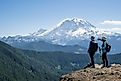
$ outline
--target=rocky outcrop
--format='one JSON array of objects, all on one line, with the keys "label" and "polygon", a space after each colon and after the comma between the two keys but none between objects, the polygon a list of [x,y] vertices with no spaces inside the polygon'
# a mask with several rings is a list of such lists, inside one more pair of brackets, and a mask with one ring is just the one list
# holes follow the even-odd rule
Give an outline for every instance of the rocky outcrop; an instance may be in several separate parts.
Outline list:
[{"label": "rocky outcrop", "polygon": [[61,76],[60,81],[121,81],[121,65],[119,64],[112,64],[110,67],[106,68],[108,67],[101,68],[101,65],[96,64],[96,67],[94,68],[88,68],[73,72],[72,73]]}]

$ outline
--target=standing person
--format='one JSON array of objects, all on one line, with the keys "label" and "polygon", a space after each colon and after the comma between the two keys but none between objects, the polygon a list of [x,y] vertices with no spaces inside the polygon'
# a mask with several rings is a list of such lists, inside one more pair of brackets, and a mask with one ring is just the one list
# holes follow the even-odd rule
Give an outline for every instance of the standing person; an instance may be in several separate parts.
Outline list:
[{"label": "standing person", "polygon": [[108,67],[108,63],[107,52],[109,52],[111,48],[111,46],[107,43],[106,38],[107,37],[102,37],[102,39],[97,39],[102,41],[102,45],[100,49],[102,54],[103,67]]},{"label": "standing person", "polygon": [[95,38],[94,36],[91,36],[91,40],[89,46],[88,51],[90,59],[90,63],[84,68],[90,67],[95,68],[94,61],[94,57],[96,50],[97,52],[98,47],[98,43],[96,43]]}]

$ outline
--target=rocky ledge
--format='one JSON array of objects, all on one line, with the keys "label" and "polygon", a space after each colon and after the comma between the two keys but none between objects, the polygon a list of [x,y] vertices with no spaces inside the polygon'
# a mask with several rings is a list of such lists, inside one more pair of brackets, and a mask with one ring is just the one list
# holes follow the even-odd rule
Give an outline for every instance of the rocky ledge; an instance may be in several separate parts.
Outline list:
[{"label": "rocky ledge", "polygon": [[95,66],[97,67],[93,68],[90,68],[82,69],[78,71],[73,72],[69,74],[63,75],[61,76],[60,81],[121,81],[121,65],[119,64],[112,64],[110,67],[106,68],[108,67],[101,68],[101,65],[96,64]]}]

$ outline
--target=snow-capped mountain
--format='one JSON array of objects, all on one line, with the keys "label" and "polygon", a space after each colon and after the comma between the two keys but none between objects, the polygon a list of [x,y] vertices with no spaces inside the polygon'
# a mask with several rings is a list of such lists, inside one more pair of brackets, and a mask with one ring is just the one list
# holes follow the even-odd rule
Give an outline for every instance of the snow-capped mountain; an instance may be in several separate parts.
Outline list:
[{"label": "snow-capped mountain", "polygon": [[3,37],[1,38],[0,39],[1,40],[9,44],[13,44],[13,43],[17,42],[21,43],[19,42],[29,42],[38,41],[42,40],[42,37],[40,35],[46,31],[48,30],[43,29],[39,29],[37,32],[31,33],[25,36],[18,35],[14,36]]},{"label": "snow-capped mountain", "polygon": [[32,33],[30,33],[30,35],[35,36],[42,36],[40,35],[48,30],[44,29],[40,29],[36,32]]},{"label": "snow-capped mountain", "polygon": [[72,45],[74,44],[78,44],[78,42],[76,41],[89,39],[90,35],[95,35],[97,31],[96,32],[96,27],[91,24],[88,22],[82,19],[73,18],[71,19],[66,19],[62,21],[62,22],[58,24],[56,28],[55,27],[52,31],[48,32],[45,32],[43,35],[45,38],[52,41],[52,43],[57,44],[64,45],[68,44]]},{"label": "snow-capped mountain", "polygon": [[5,37],[1,38],[1,40],[8,43],[8,44],[15,45],[16,43],[25,42],[23,43],[27,42],[28,43],[40,41],[45,41],[53,44],[62,45],[79,45],[83,47],[88,47],[89,39],[90,41],[90,36],[92,36],[92,35],[96,37],[96,38],[104,36],[106,36],[108,40],[115,49],[112,50],[117,52],[117,50],[120,51],[120,47],[119,43],[121,43],[121,34],[116,33],[107,31],[103,29],[104,30],[95,27],[95,26],[90,23],[89,22],[82,19],[76,18],[69,18],[67,19],[66,19],[59,23],[56,27],[51,30],[47,30],[41,29],[36,32],[30,34],[26,36],[20,36],[20,35],[12,37],[11,36],[7,37]]}]

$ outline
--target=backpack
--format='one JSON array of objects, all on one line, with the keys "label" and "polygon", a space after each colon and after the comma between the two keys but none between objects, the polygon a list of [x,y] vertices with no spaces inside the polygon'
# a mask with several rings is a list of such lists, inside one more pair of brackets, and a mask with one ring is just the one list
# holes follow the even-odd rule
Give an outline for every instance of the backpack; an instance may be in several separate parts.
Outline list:
[{"label": "backpack", "polygon": [[107,42],[106,45],[106,52],[110,52],[111,48],[111,44],[110,46]]}]

